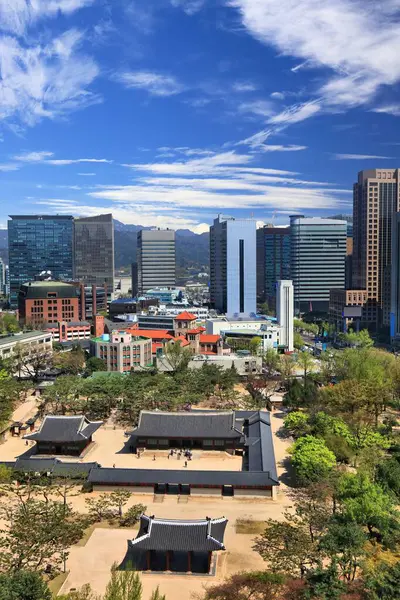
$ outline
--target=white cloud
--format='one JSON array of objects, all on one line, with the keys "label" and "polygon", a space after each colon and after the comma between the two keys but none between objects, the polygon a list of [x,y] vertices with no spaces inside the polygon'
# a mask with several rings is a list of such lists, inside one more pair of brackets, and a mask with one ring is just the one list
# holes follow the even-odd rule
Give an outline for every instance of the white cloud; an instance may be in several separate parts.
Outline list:
[{"label": "white cloud", "polygon": [[87,173],[76,173],[80,176],[95,176],[96,174],[97,173],[89,172]]},{"label": "white cloud", "polygon": [[45,45],[29,45],[9,36],[0,36],[0,120],[9,120],[17,118],[24,126],[32,126],[44,118],[53,119],[101,101],[99,96],[90,92],[88,88],[98,75],[99,70],[95,62],[80,51],[80,46],[83,40],[82,34],[73,28]]},{"label": "white cloud", "polygon": [[321,109],[320,105],[317,101],[313,101],[300,104],[294,105],[286,109],[280,113],[274,115],[269,118],[268,123],[272,124],[281,125],[286,125],[300,122],[318,113]]},{"label": "white cloud", "polygon": [[280,53],[303,61],[291,71],[306,67],[329,69],[330,73],[314,95],[319,104],[308,104],[306,108],[290,107],[270,122],[290,124],[315,115],[319,110],[342,109],[368,104],[374,101],[379,90],[386,85],[393,85],[400,81],[400,22],[398,18],[399,4],[397,0],[383,0],[379,2],[364,2],[360,0],[331,0],[328,4],[311,0],[296,2],[288,0],[225,0],[228,5],[237,9],[248,32],[264,44],[275,47]]},{"label": "white cloud", "polygon": [[254,84],[250,82],[242,81],[236,81],[232,86],[233,90],[240,93],[243,92],[252,92],[257,90],[257,86]]},{"label": "white cloud", "polygon": [[301,151],[307,149],[307,146],[297,145],[279,145],[263,144],[258,147],[257,148],[258,151],[263,152],[286,152]]},{"label": "white cloud", "polygon": [[45,151],[34,151],[20,154],[13,157],[13,159],[22,162],[42,162],[53,155],[53,152]]},{"label": "white cloud", "polygon": [[206,1],[207,0],[171,0],[171,4],[175,7],[179,7],[183,9],[185,13],[190,16],[196,13],[201,10]]},{"label": "white cloud", "polygon": [[77,159],[54,159],[42,161],[46,164],[58,166],[61,166],[82,163],[105,163],[110,164],[114,161],[106,159],[86,158],[81,158]]},{"label": "white cloud", "polygon": [[273,103],[265,100],[255,100],[257,101],[248,102],[240,104],[238,108],[239,111],[245,113],[249,113],[268,118],[272,117],[276,113]]},{"label": "white cloud", "polygon": [[93,4],[94,0],[1,0],[0,5],[0,29],[18,35],[22,35],[26,29],[40,19],[56,16],[59,12],[69,14],[89,5]]},{"label": "white cloud", "polygon": [[389,114],[395,116],[400,116],[400,104],[396,103],[392,104],[391,104],[375,107],[372,112]]},{"label": "white cloud", "polygon": [[142,89],[146,91],[151,95],[164,97],[179,94],[185,90],[185,86],[179,82],[176,78],[170,75],[165,75],[158,73],[147,71],[133,71],[131,72],[123,72],[116,75],[115,79],[126,87],[129,88]]},{"label": "white cloud", "polygon": [[393,157],[384,156],[376,155],[351,154],[342,154],[338,153],[340,154],[334,154],[334,158],[337,160],[358,160],[379,159],[392,159]]},{"label": "white cloud", "polygon": [[274,99],[283,100],[285,98],[285,94],[282,92],[272,92],[270,95],[270,97]]},{"label": "white cloud", "polygon": [[9,172],[18,170],[20,168],[18,164],[10,163],[2,163],[4,164],[0,164],[0,172]]}]

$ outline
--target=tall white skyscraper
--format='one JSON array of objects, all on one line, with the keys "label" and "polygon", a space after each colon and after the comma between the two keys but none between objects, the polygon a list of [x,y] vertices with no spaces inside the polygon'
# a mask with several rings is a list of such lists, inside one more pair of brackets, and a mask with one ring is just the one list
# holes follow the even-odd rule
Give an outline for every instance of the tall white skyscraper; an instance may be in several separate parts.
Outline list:
[{"label": "tall white skyscraper", "polygon": [[210,296],[212,306],[217,310],[230,316],[248,315],[256,313],[256,221],[252,219],[246,219],[226,217],[219,215],[210,228]]},{"label": "tall white skyscraper", "polygon": [[143,294],[148,290],[157,287],[175,287],[176,283],[176,236],[175,231],[169,230],[154,229],[156,230],[140,230],[137,237],[137,288],[139,294]]},{"label": "tall white skyscraper", "polygon": [[289,352],[292,352],[294,348],[294,290],[292,280],[278,280],[276,294],[277,316],[278,324],[282,327],[282,331],[280,343],[285,346]]}]

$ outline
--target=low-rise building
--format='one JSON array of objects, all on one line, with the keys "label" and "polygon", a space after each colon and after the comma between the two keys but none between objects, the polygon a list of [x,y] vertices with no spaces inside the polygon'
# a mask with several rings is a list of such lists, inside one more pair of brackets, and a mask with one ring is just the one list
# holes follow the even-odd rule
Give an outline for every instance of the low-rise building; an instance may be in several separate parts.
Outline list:
[{"label": "low-rise building", "polygon": [[90,339],[91,335],[91,324],[87,321],[74,321],[70,322],[60,321],[61,322],[48,324],[44,326],[44,330],[52,334],[53,341],[59,342],[76,341]]},{"label": "low-rise building", "polygon": [[[211,353],[207,354],[202,353],[194,356],[188,363],[188,368],[193,369],[200,369],[204,364],[217,366],[225,370],[231,369],[234,366],[239,375],[245,377],[251,374],[260,374],[262,371],[262,356],[241,355],[232,353],[228,355],[216,355]],[[164,372],[168,372],[172,371],[172,366],[169,364],[168,359],[164,354],[157,355],[156,364],[158,370]]]},{"label": "low-rise building", "polygon": [[36,442],[36,449],[38,454],[79,456],[87,447],[92,441],[92,436],[100,427],[103,423],[102,421],[94,422],[89,421],[85,416],[46,416],[43,421],[38,431],[24,436],[24,439]]},{"label": "low-rise building", "polygon": [[22,347],[27,352],[27,360],[29,360],[29,352],[36,352],[39,350],[44,353],[52,352],[52,337],[50,333],[38,331],[30,331],[32,332],[10,335],[0,338],[0,359],[4,359],[11,358],[14,352],[16,346]]},{"label": "low-rise building", "polygon": [[110,334],[103,334],[101,337],[92,339],[90,343],[90,351],[91,355],[101,359],[106,363],[108,371],[114,371],[122,373],[126,373],[132,370],[140,370],[147,367],[151,367],[153,363],[152,358],[152,340],[144,337],[139,334],[132,334],[125,331],[115,331]]},{"label": "low-rise building", "polygon": [[285,344],[284,327],[262,318],[254,319],[229,319],[226,317],[218,317],[218,318],[206,320],[206,334],[220,335],[225,340],[249,341],[256,336],[262,340],[261,346],[263,351],[272,348],[283,351],[291,351],[290,347]]},{"label": "low-rise building", "polygon": [[72,284],[56,281],[33,281],[21,285],[18,297],[19,320],[24,324],[28,323],[40,327],[46,324],[56,324],[61,321],[66,322],[79,321],[79,300],[77,288]]}]

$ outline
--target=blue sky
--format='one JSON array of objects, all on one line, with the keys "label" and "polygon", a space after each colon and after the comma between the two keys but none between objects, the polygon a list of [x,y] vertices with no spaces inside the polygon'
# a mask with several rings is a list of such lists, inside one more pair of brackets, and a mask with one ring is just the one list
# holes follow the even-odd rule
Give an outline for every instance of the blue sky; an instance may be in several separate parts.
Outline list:
[{"label": "blue sky", "polygon": [[399,128],[400,29],[398,0],[365,1],[349,0],[193,0],[0,0],[0,227],[5,227],[8,214],[52,213],[90,215],[111,211],[120,222],[204,231],[217,213],[252,216],[263,222],[286,223],[289,214],[327,215],[351,211],[353,182],[359,169],[399,166],[400,146]]}]

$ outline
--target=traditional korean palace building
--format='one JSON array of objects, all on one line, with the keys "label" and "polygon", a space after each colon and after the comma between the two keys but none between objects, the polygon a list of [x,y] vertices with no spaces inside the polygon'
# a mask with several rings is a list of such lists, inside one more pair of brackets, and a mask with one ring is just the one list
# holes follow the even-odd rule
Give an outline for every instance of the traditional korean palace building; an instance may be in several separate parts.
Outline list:
[{"label": "traditional korean palace building", "polygon": [[218,551],[225,550],[224,541],[224,535],[227,523],[227,518],[212,519],[207,517],[203,520],[177,520],[159,519],[153,516],[142,515],[140,521],[140,528],[136,539],[128,541],[128,551],[123,564],[124,568],[133,568],[139,571],[169,571],[182,573],[186,572],[206,574],[211,573],[213,553]]},{"label": "traditional korean palace building", "polygon": [[38,431],[24,436],[24,439],[36,441],[37,450],[37,454],[41,454],[79,456],[92,441],[93,434],[99,429],[103,422],[91,422],[84,416],[46,416],[43,421]]}]

